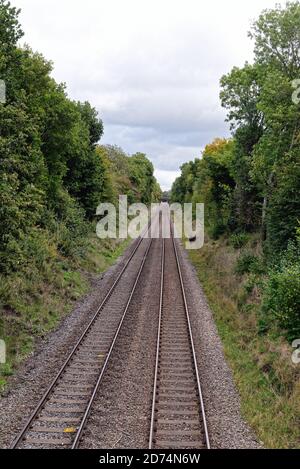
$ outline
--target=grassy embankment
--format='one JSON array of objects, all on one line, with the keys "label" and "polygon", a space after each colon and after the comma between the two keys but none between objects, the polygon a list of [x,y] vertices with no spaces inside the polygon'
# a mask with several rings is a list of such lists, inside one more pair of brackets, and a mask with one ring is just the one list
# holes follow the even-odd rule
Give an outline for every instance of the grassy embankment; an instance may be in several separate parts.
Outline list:
[{"label": "grassy embankment", "polygon": [[0,366],[0,391],[4,389],[8,377],[12,375],[17,365],[33,351],[36,340],[55,328],[61,319],[69,313],[78,299],[88,292],[91,286],[91,274],[99,274],[111,266],[127,247],[129,241],[122,242],[109,240],[103,241],[98,239],[93,234],[86,240],[85,255],[75,260],[61,255],[56,249],[55,245],[40,246],[41,255],[40,262],[28,260],[27,267],[6,277],[0,275],[0,338],[5,341],[7,349],[7,363]]},{"label": "grassy embankment", "polygon": [[293,365],[291,358],[293,350],[290,343],[281,336],[276,329],[263,333],[259,331],[260,287],[265,275],[257,269],[254,273],[239,274],[240,259],[245,259],[245,253],[251,253],[260,260],[260,244],[256,236],[251,236],[244,247],[236,250],[227,240],[213,241],[209,240],[201,251],[189,251],[190,258],[196,268],[215,319],[224,347],[226,358],[232,369],[237,387],[241,397],[243,415],[255,431],[259,439],[269,448],[299,448],[300,384],[300,365]]}]

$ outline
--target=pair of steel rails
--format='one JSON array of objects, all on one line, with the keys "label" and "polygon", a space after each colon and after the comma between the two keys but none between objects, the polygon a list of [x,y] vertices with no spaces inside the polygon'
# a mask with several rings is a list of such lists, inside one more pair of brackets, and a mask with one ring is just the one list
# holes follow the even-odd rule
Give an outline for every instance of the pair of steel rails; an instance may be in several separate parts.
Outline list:
[{"label": "pair of steel rails", "polygon": [[[59,384],[61,379],[68,368],[73,358],[78,351],[82,343],[91,332],[104,307],[116,289],[122,277],[125,273],[144,240],[144,236],[141,236],[125,264],[97,309],[91,320],[78,340],[67,358],[26,422],[23,428],[11,445],[11,449],[17,449],[22,443],[26,442],[26,436],[31,430],[34,424],[38,419],[46,404],[53,394]],[[130,292],[119,323],[103,365],[99,371],[99,375],[92,391],[86,403],[85,411],[80,419],[80,424],[69,447],[71,449],[75,449],[79,448],[93,405],[112,355],[121,330],[135,293],[154,239],[150,239],[134,281],[133,285]],[[206,447],[210,448],[204,405],[197,362],[188,307],[182,274],[176,242],[172,233],[172,238],[183,299],[188,326],[191,346],[198,389],[199,403],[202,415],[206,443]],[[164,278],[166,265],[165,252],[165,240],[162,238],[161,280],[160,287],[159,321],[157,341],[157,348],[153,394],[153,401],[151,417],[149,444],[149,449],[153,449],[153,441],[155,430],[155,416],[156,396],[158,377],[159,355],[163,306],[164,282]],[[143,235],[152,228],[150,223]],[[154,216],[153,223],[156,217],[161,217],[160,213]]]}]

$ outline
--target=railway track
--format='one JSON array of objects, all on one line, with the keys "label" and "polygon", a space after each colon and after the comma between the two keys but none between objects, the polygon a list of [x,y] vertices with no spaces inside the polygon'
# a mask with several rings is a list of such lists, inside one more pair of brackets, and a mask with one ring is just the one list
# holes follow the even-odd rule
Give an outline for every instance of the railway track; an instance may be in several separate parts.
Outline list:
[{"label": "railway track", "polygon": [[161,266],[161,280],[159,318],[152,411],[149,444],[149,449],[193,449],[210,448],[210,444],[200,381],[194,344],[189,311],[182,273],[176,243],[171,226],[171,239],[163,240],[163,252]]},{"label": "railway track", "polygon": [[[147,260],[156,252],[158,246],[153,241],[142,237],[136,244],[130,256],[70,354],[25,424],[22,430],[11,445],[11,449],[22,448],[66,448],[75,449],[80,446],[95,399],[97,395],[134,296],[139,292],[138,286]],[[157,342],[153,398],[149,444],[149,449],[175,449],[210,448],[209,439],[188,306],[177,248],[171,227],[171,239],[161,239],[161,264],[157,266],[157,273],[160,277]],[[159,216],[154,217],[153,224],[158,222],[162,233],[161,216],[159,211]]]},{"label": "railway track", "polygon": [[[154,240],[145,239],[141,236],[132,253],[103,300],[92,319],[74,347],[72,351],[25,424],[23,428],[11,445],[11,449],[24,448],[66,448],[75,449],[79,447],[90,412],[112,354],[123,323],[128,311]],[[126,293],[127,300],[125,306],[120,309],[118,302],[114,298],[114,293],[121,282],[128,281],[127,277],[131,277],[129,270],[138,257],[142,258],[139,266],[133,277],[133,283]],[[152,223],[156,222],[161,218],[156,216]],[[151,230],[151,223],[147,229]]]}]

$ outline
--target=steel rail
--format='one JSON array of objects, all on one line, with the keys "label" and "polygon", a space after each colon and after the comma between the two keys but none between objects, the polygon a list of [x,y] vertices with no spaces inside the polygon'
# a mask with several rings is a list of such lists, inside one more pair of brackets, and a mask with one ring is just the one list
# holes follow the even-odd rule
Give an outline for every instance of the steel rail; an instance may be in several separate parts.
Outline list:
[{"label": "steel rail", "polygon": [[179,259],[177,247],[172,228],[171,229],[171,233],[176,259],[177,267],[180,279],[181,289],[184,302],[186,316],[188,325],[190,341],[191,345],[194,365],[196,375],[198,391],[202,416],[205,435],[206,445],[207,449],[210,449],[210,441],[207,423],[204,401],[203,396],[201,383],[199,373],[197,358],[195,348],[191,323],[190,319],[190,315],[186,296],[181,267]]},{"label": "steel rail", "polygon": [[159,366],[160,344],[161,329],[162,321],[163,301],[164,279],[165,254],[165,240],[163,239],[162,249],[161,272],[160,296],[159,315],[159,319],[157,341],[156,358],[155,367],[154,386],[152,407],[151,422],[150,431],[149,448],[151,451],[153,444],[154,431],[155,423],[155,414],[157,391],[158,374]]},{"label": "steel rail", "polygon": [[[34,421],[43,408],[49,397],[53,392],[58,384],[61,377],[68,366],[85,337],[87,336],[100,314],[103,308],[115,290],[119,282],[144,239],[145,234],[151,230],[151,220],[148,226],[140,237],[135,248],[111,287],[105,297],[102,301],[96,312],[86,328],[76,343],[68,357],[42,397],[26,422],[24,426],[11,445],[9,449],[16,449],[20,443],[24,440],[26,434],[30,429]],[[151,242],[147,250],[148,254],[152,241]],[[145,262],[143,257],[143,266]],[[161,213],[159,209],[158,214]]]},{"label": "steel rail", "polygon": [[101,383],[108,364],[114,349],[115,344],[117,340],[124,321],[130,306],[134,294],[143,270],[146,261],[153,242],[152,238],[146,252],[143,257],[143,260],[136,278],[128,300],[121,319],[117,330],[113,339],[112,343],[105,361],[98,379],[82,420],[79,428],[77,432],[71,449],[77,449],[80,443],[81,438],[92,407]]},{"label": "steel rail", "polygon": [[[187,323],[188,324],[189,336],[192,351],[193,361],[197,383],[198,396],[199,398],[205,436],[205,440],[207,449],[210,449],[210,442],[206,416],[202,390],[198,368],[197,358],[196,355],[192,330],[188,305],[183,279],[182,272],[172,226],[171,227],[171,235],[176,261],[177,269],[180,281],[182,297],[183,299]],[[149,446],[150,451],[153,447],[153,444],[155,432],[155,418],[156,410],[157,388],[159,370],[160,350],[162,323],[163,305],[164,283],[165,261],[165,240],[163,240],[163,252],[161,272],[161,286],[160,295],[159,318],[157,341],[156,356],[154,378],[153,395],[151,419],[150,429]]]}]

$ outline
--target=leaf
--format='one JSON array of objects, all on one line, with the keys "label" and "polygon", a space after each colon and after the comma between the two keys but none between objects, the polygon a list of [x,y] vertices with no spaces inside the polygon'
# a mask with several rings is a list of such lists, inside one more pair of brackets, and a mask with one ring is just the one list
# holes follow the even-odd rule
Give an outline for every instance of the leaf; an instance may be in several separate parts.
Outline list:
[{"label": "leaf", "polygon": [[68,427],[70,428],[65,428],[64,431],[64,433],[71,434],[71,433],[75,433],[77,432],[77,428],[73,427]]}]

